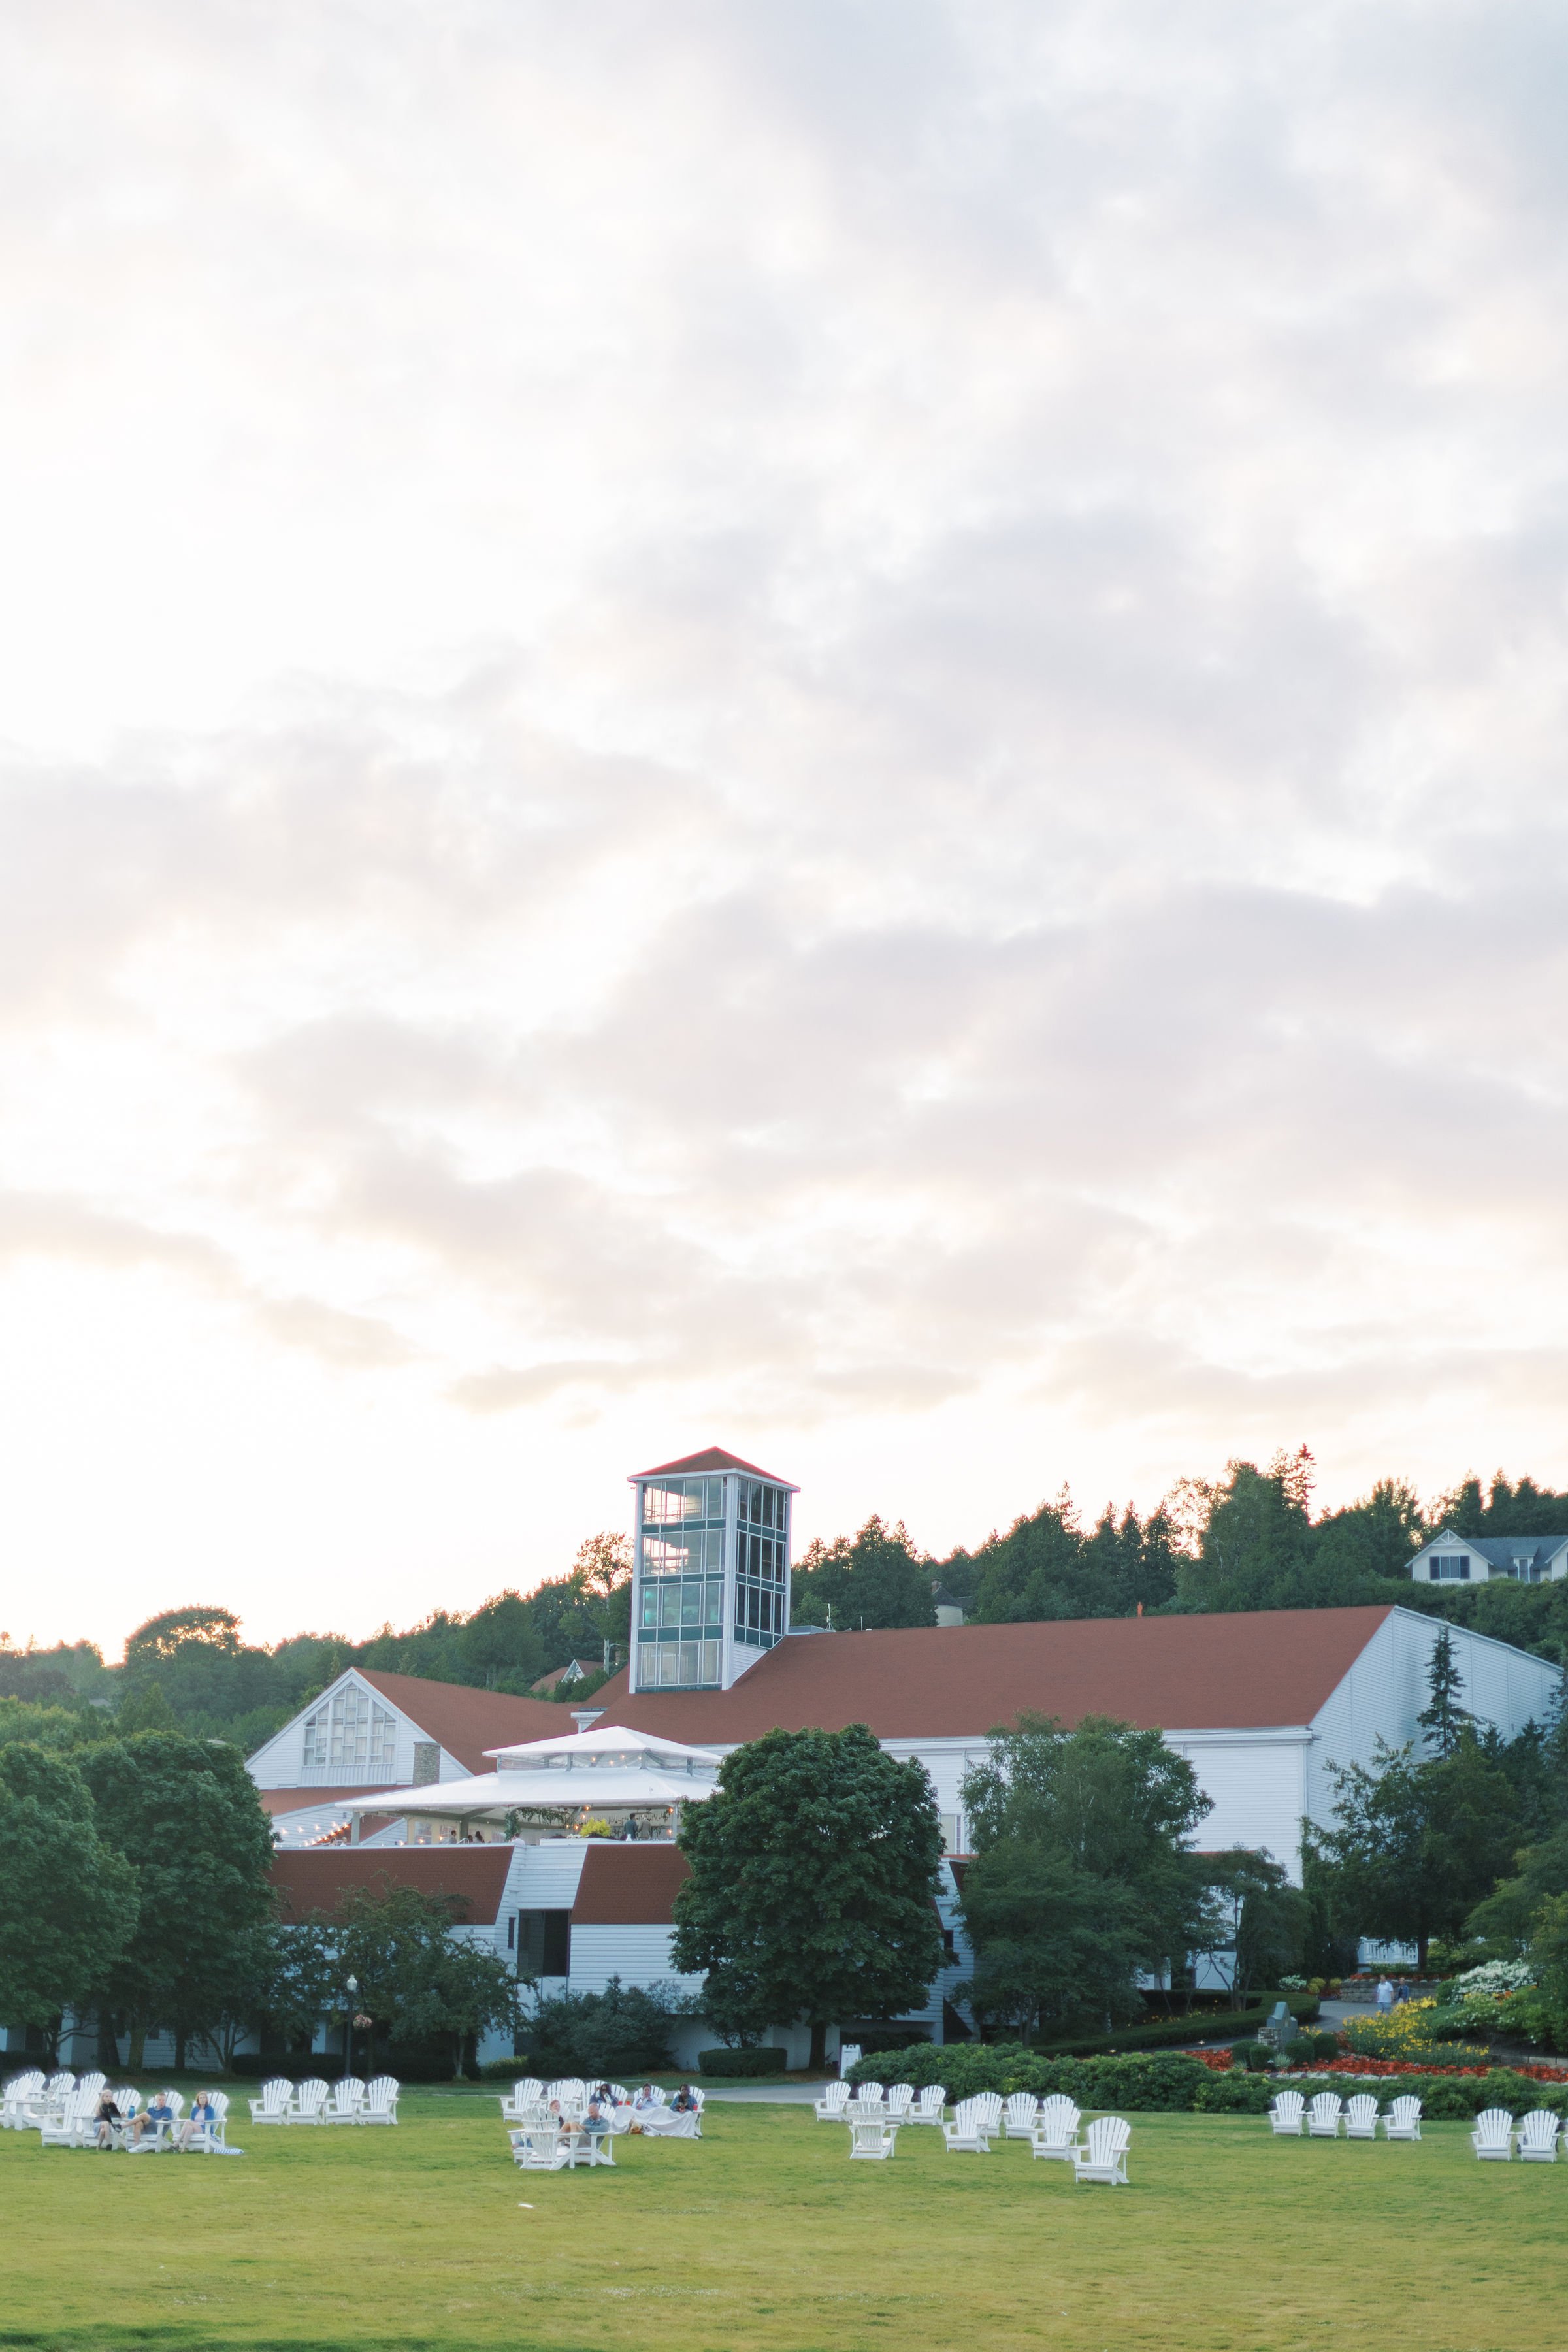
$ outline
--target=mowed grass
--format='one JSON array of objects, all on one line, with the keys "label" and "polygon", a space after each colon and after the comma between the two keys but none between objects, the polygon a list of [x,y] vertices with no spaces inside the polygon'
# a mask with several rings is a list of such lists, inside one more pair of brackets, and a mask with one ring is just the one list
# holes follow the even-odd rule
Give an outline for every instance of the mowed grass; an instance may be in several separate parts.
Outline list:
[{"label": "mowed grass", "polygon": [[1068,2166],[1034,2161],[1026,2144],[997,2145],[989,2158],[948,2156],[934,2131],[905,2130],[890,2164],[849,2164],[847,2131],[785,2106],[710,2105],[702,2143],[619,2141],[616,2169],[524,2176],[510,2165],[495,2103],[470,2094],[409,2093],[396,2130],[235,2129],[244,2161],[43,2151],[36,2136],[0,2135],[0,2344],[38,2347],[531,2347],[552,2352],[840,2352],[904,2345],[926,2352],[1282,2352],[1365,2345],[1381,2352],[1519,2352],[1568,2345],[1568,2166],[1478,2165],[1462,2126],[1432,2125],[1417,2147],[1274,2140],[1259,2118],[1135,2116],[1128,2189],[1077,2188]]}]

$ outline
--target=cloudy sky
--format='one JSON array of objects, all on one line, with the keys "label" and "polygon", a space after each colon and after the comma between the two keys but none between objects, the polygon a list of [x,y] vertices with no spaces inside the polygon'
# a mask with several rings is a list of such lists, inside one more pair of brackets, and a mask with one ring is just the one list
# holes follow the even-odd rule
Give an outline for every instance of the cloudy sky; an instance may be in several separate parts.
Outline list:
[{"label": "cloudy sky", "polygon": [[0,1627],[106,1644],[156,1607],[224,1600],[267,1640],[306,1623],[358,1633],[561,1571],[584,1532],[625,1519],[626,1471],[717,1440],[802,1483],[801,1534],[900,1513],[931,1548],[974,1540],[1067,1482],[1089,1507],[1307,1439],[1331,1501],[1399,1470],[1430,1491],[1474,1466],[1568,1478],[1564,920],[1568,534],[1568,39],[1561,9],[1518,1],[595,0],[32,0],[0,28]]}]

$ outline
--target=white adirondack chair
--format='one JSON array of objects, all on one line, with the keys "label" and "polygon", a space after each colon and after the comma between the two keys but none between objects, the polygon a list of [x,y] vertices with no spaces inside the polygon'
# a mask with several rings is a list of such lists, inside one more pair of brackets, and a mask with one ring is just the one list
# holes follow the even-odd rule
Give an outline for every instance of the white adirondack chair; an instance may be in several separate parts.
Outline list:
[{"label": "white adirondack chair", "polygon": [[845,2120],[844,2112],[851,2098],[851,2086],[844,2080],[828,2083],[822,2095],[816,2100],[814,2109],[816,2119],[827,2122],[839,2122]]},{"label": "white adirondack chair", "polygon": [[940,2084],[923,2086],[904,2121],[910,2125],[940,2126],[942,2121],[946,2099],[946,2087]]},{"label": "white adirondack chair", "polygon": [[913,2086],[906,2084],[889,2086],[886,2101],[888,2119],[891,2122],[898,2123],[907,2120],[915,2095]]},{"label": "white adirondack chair", "polygon": [[1000,2095],[994,2092],[984,2092],[974,2095],[976,2103],[985,2120],[985,2129],[989,2137],[1001,2137],[1003,2130],[1004,2104]]},{"label": "white adirondack chair", "polygon": [[547,2126],[513,2129],[509,2134],[513,2159],[521,2169],[555,2171],[564,2168],[568,2160],[569,2150],[566,2143],[570,2137],[554,2125]]},{"label": "white adirondack chair", "polygon": [[1076,2137],[1080,2121],[1079,2111],[1072,2102],[1060,2094],[1045,2102],[1030,2137],[1032,2152],[1035,2158],[1067,2161],[1074,2159]]},{"label": "white adirondack chair", "polygon": [[1010,2095],[1005,2103],[1005,2136],[1009,2138],[1027,2139],[1032,2137],[1037,2125],[1038,2106],[1035,2095],[1026,2092]]},{"label": "white adirondack chair", "polygon": [[1394,2100],[1383,2119],[1385,2137],[1388,2140],[1419,2141],[1422,2103],[1417,2095],[1403,2095]]},{"label": "white adirondack chair", "polygon": [[395,2126],[397,2122],[397,2105],[401,2084],[396,2078],[384,2075],[374,2079],[367,2085],[365,2101],[358,2112],[356,2119],[360,2124]]},{"label": "white adirondack chair", "polygon": [[281,2125],[286,2119],[293,2093],[292,2082],[285,2078],[271,2078],[262,2084],[259,2097],[248,2100],[251,2123],[255,2125]]},{"label": "white adirondack chair", "polygon": [[284,2121],[289,2125],[303,2124],[314,2126],[322,2122],[331,2094],[331,2087],[322,2078],[309,2078],[299,2084],[290,2104],[285,2113]]},{"label": "white adirondack chair", "polygon": [[632,2099],[632,2093],[626,2085],[616,2083],[611,2083],[606,2085],[612,2106],[629,2106]]},{"label": "white adirondack chair", "polygon": [[1072,2151],[1076,2182],[1100,2182],[1109,2185],[1127,2185],[1126,2158],[1131,2137],[1131,2126],[1124,2118],[1104,2115],[1090,2123],[1084,2142]]},{"label": "white adirondack chair", "polygon": [[854,2102],[864,2109],[876,2108],[880,2109],[885,2100],[885,2086],[879,2082],[867,2081],[861,2083],[853,2092]]},{"label": "white adirondack chair", "polygon": [[990,2153],[987,2113],[976,2097],[961,2101],[954,2108],[952,2120],[942,2125],[945,2147],[948,2152]]},{"label": "white adirondack chair", "polygon": [[322,2109],[318,2120],[326,2125],[356,2124],[366,2095],[364,2082],[355,2077],[343,2077],[333,2086],[331,2097]]},{"label": "white adirondack chair", "polygon": [[41,2070],[35,2069],[14,2075],[5,2084],[0,2105],[0,2128],[19,2129],[26,2127],[24,2118],[26,2108],[44,2092],[45,2079]]},{"label": "white adirondack chair", "polygon": [[840,2044],[838,2061],[840,2080],[846,2077],[854,2065],[858,2063],[863,2054],[862,2046],[852,2042]]},{"label": "white adirondack chair", "polygon": [[[105,2088],[107,2078],[102,2071],[90,2071],[75,2079],[75,2089],[96,2096]],[[57,2084],[68,2088],[74,2079],[68,2073],[55,2076],[50,2085],[51,2091]]]},{"label": "white adirondack chair", "polygon": [[500,2105],[503,2124],[522,2124],[533,2108],[544,2103],[542,2084],[536,2078],[522,2078],[514,2082],[510,2093],[500,2095]]},{"label": "white adirondack chair", "polygon": [[1514,2120],[1510,2112],[1490,2107],[1479,2115],[1471,2138],[1478,2159],[1510,2161],[1512,2152]]},{"label": "white adirondack chair", "polygon": [[1518,2133],[1518,2152],[1521,2160],[1554,2162],[1557,2157],[1560,2120],[1550,2109],[1541,2108],[1527,2113],[1521,2119]]},{"label": "white adirondack chair", "polygon": [[41,2147],[87,2147],[95,2144],[97,2129],[95,2112],[98,2094],[78,2093],[73,2089],[65,2098],[59,2111],[42,2118],[38,2126]]},{"label": "white adirondack chair", "polygon": [[1376,2139],[1378,2120],[1378,2102],[1374,2095],[1363,2093],[1353,2095],[1348,2101],[1345,2113],[1345,2137],[1349,2139]]},{"label": "white adirondack chair", "polygon": [[894,2154],[899,2126],[896,2121],[858,2120],[849,2124],[850,2140],[849,2154],[850,2159],[886,2160]]},{"label": "white adirondack chair", "polygon": [[1311,2101],[1308,2115],[1308,2136],[1339,2137],[1344,2103],[1337,2093],[1324,2092],[1315,2095]]},{"label": "white adirondack chair", "polygon": [[1284,2091],[1277,2095],[1268,2110],[1268,2117],[1274,2136],[1300,2136],[1304,2128],[1305,2101],[1300,2092]]}]

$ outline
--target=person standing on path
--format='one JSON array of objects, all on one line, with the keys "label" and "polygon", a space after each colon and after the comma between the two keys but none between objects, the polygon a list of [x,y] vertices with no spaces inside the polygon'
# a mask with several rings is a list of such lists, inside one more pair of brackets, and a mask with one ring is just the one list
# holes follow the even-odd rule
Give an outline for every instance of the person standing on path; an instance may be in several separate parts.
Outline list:
[{"label": "person standing on path", "polygon": [[1384,1975],[1378,1982],[1375,1993],[1376,2007],[1380,2015],[1385,2016],[1389,2014],[1393,2006],[1394,1990],[1391,1980]]}]

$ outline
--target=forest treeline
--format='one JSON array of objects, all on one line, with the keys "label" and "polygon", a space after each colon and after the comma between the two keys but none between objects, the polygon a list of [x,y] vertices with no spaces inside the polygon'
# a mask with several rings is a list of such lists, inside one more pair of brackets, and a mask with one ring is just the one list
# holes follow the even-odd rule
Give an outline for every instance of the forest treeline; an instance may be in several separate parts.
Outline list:
[{"label": "forest treeline", "polygon": [[[1183,1480],[1149,1516],[1109,1507],[1086,1525],[1065,1492],[977,1546],[939,1558],[919,1551],[903,1525],[872,1517],[856,1534],[811,1544],[794,1567],[794,1621],[847,1631],[934,1624],[938,1592],[963,1606],[968,1621],[989,1623],[1152,1613],[1311,1608],[1393,1600],[1447,1618],[1562,1663],[1568,1663],[1568,1584],[1412,1585],[1405,1571],[1416,1549],[1443,1527],[1473,1537],[1568,1533],[1568,1496],[1525,1478],[1468,1479],[1425,1507],[1405,1482],[1382,1480],[1358,1503],[1313,1516],[1311,1456],[1305,1447],[1266,1466],[1235,1461],[1218,1481]],[[268,1648],[246,1644],[233,1612],[215,1606],[172,1609],[138,1628],[113,1666],[90,1643],[0,1651],[0,1696],[97,1713],[121,1728],[166,1728],[233,1741],[249,1752],[349,1664],[521,1694],[574,1657],[596,1670],[560,1696],[580,1696],[595,1685],[605,1655],[623,1657],[629,1636],[630,1545],[622,1534],[588,1538],[567,1572],[525,1593],[504,1591],[468,1614],[441,1610],[404,1632],[385,1625],[366,1641],[304,1632]]]}]

